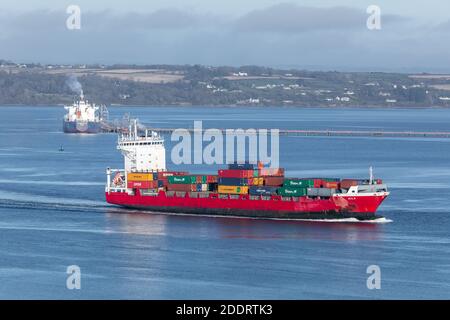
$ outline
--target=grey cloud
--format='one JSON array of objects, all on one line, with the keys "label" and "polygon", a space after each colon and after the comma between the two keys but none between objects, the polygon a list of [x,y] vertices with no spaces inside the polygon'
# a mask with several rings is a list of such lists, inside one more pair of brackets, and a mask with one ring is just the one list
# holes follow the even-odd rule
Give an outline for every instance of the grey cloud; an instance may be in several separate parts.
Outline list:
[{"label": "grey cloud", "polygon": [[406,20],[397,16],[382,14],[382,30],[373,32],[366,29],[367,14],[364,9],[340,7],[328,8],[308,8],[286,4],[248,13],[236,19],[223,16],[213,16],[174,9],[161,10],[150,13],[118,13],[110,11],[94,12],[82,12],[82,30],[68,31],[65,26],[67,15],[64,8],[60,11],[36,11],[18,15],[0,13],[0,58],[26,62],[59,63],[125,63],[148,64],[154,63],[228,65],[258,64],[263,65],[288,65],[301,67],[320,66],[326,69],[353,68],[367,69],[394,68],[413,65],[419,72],[421,67],[448,65],[450,45],[442,40],[442,33],[431,29],[419,31],[415,20],[405,24],[393,23]]},{"label": "grey cloud", "polygon": [[[345,29],[364,30],[366,27],[366,22],[368,15],[364,9],[358,9],[347,7],[332,7],[324,8],[300,6],[289,3],[283,3],[259,10],[252,11],[243,16],[236,21],[236,26],[237,30],[247,32],[257,32],[294,33],[318,30],[340,30]],[[403,20],[400,16],[384,14],[382,16],[383,21],[388,23]]]}]

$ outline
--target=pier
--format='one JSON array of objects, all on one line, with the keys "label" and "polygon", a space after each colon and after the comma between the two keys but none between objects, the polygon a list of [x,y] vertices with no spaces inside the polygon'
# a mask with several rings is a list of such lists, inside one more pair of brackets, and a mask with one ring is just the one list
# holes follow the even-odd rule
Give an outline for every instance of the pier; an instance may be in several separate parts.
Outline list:
[{"label": "pier", "polygon": [[[307,130],[285,129],[279,129],[279,135],[288,136],[311,136],[346,137],[387,137],[410,138],[450,138],[450,131],[393,131],[371,130]],[[180,130],[173,128],[151,128],[151,130],[162,134],[170,134],[176,130]],[[202,129],[202,130],[190,128],[182,128],[192,134],[198,132],[204,133],[207,129]],[[225,134],[227,129],[216,129]],[[246,135],[245,128],[242,134]],[[261,127],[255,131],[263,130]],[[270,129],[264,129],[266,130],[270,133]]]}]

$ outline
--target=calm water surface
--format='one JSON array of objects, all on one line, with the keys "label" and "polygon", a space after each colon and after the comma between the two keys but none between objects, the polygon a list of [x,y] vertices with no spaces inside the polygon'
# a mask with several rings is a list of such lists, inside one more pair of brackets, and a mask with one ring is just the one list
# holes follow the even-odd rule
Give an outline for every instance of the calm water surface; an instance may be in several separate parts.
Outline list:
[{"label": "calm water surface", "polygon": [[[344,298],[383,299],[450,298],[450,139],[318,137],[280,137],[281,164],[291,176],[367,177],[367,167],[374,166],[376,175],[388,182],[392,193],[379,212],[393,222],[381,224],[297,222],[178,216],[129,211],[104,204],[105,167],[122,167],[122,157],[116,149],[116,136],[111,134],[87,135],[66,135],[61,132],[62,107],[0,107],[0,298],[88,299],[125,298],[173,299],[218,298],[253,299],[325,299]],[[224,128],[357,129],[450,131],[450,110],[398,110],[258,108],[239,109],[197,107],[193,108],[116,108],[110,110],[113,118],[129,112],[146,124],[157,127],[193,127],[193,120],[203,120],[204,127]],[[66,290],[66,267],[77,264],[82,271],[81,290]],[[366,268],[374,264],[381,267],[382,290],[368,290]],[[213,173],[218,166],[181,166],[174,169]],[[57,151],[62,144],[65,152]]]}]

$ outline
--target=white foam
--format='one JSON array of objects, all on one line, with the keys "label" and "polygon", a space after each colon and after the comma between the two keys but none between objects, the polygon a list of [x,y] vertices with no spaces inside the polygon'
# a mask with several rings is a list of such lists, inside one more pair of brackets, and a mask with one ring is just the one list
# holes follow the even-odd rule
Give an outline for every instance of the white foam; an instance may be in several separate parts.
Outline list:
[{"label": "white foam", "polygon": [[[38,195],[29,193],[24,193],[0,190],[0,200],[8,200],[16,202],[25,203],[23,202],[32,203],[36,203],[60,205],[85,206],[105,206],[105,202],[100,201],[88,200],[84,199],[64,198],[54,197],[42,195]],[[24,199],[33,199],[30,201],[24,201]]]},{"label": "white foam", "polygon": [[329,219],[288,219],[278,218],[256,217],[235,216],[227,215],[219,215],[197,214],[182,213],[164,212],[153,211],[134,209],[129,209],[118,207],[113,208],[119,208],[124,210],[124,212],[135,213],[139,212],[141,213],[145,213],[161,215],[178,216],[191,216],[213,218],[224,218],[241,219],[264,220],[287,221],[317,222],[336,223],[366,223],[379,224],[390,223],[394,220],[386,219],[385,217],[381,217],[377,219],[369,220],[359,220],[356,218]]},{"label": "white foam", "polygon": [[[383,217],[371,220],[359,220],[356,218],[352,218],[332,219],[289,219],[288,220],[303,221],[321,222],[332,223],[364,223],[381,224],[393,222],[393,220],[387,219],[384,217]],[[286,220],[288,219],[271,219],[272,220]]]}]

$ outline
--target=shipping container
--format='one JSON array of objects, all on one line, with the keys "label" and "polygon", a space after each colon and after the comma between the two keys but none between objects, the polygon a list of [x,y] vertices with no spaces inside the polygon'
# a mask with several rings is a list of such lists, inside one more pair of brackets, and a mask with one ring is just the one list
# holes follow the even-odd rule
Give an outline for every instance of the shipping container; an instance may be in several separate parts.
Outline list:
[{"label": "shipping container", "polygon": [[219,170],[218,173],[219,178],[252,178],[253,176],[254,171],[252,170],[234,170],[227,169],[229,170]]},{"label": "shipping container", "polygon": [[189,174],[187,172],[175,171],[161,171],[163,172],[158,172],[158,179],[162,179],[171,176],[184,176]]},{"label": "shipping container", "polygon": [[192,184],[168,184],[167,186],[167,190],[170,191],[187,192],[193,191],[191,189]]},{"label": "shipping container", "polygon": [[153,173],[135,173],[131,172],[127,174],[127,181],[153,181]]},{"label": "shipping container", "polygon": [[303,196],[307,195],[307,189],[305,188],[284,187],[283,187],[277,189],[277,193],[282,196],[290,196],[290,197],[294,196],[296,197]]},{"label": "shipping container", "polygon": [[169,184],[192,184],[197,182],[197,177],[195,176],[188,175],[184,176],[171,176],[167,177]]},{"label": "shipping container", "polygon": [[249,187],[249,194],[252,195],[261,195],[266,196],[275,195],[277,190],[277,187],[261,186],[251,186],[253,187]]},{"label": "shipping container", "polygon": [[283,185],[285,187],[290,187],[309,188],[314,187],[314,180],[312,179],[285,179]]},{"label": "shipping container", "polygon": [[259,177],[259,169],[254,169],[253,172],[253,177]]},{"label": "shipping container", "polygon": [[228,169],[235,170],[253,170],[255,165],[247,162],[244,163],[238,163],[228,164]]},{"label": "shipping container", "polygon": [[284,176],[284,169],[282,168],[263,168],[259,169],[259,176],[276,176],[280,177]]},{"label": "shipping container", "polygon": [[218,176],[216,175],[207,175],[207,181],[205,182],[210,183],[217,183],[218,181]]},{"label": "shipping container", "polygon": [[248,186],[229,186],[219,185],[218,188],[218,193],[227,194],[248,194]]},{"label": "shipping container", "polygon": [[217,192],[218,186],[218,184],[216,183],[209,183],[208,185],[208,189],[207,191],[213,192]]},{"label": "shipping container", "polygon": [[339,184],[341,183],[333,181],[331,182],[332,181],[328,181],[324,184],[323,188],[334,189],[339,189]]},{"label": "shipping container", "polygon": [[127,184],[127,188],[134,189],[132,188],[143,189],[149,189],[158,188],[158,182],[156,181],[128,181]]},{"label": "shipping container", "polygon": [[255,177],[256,178],[249,179],[249,185],[254,186],[262,186],[263,184],[263,178]]},{"label": "shipping container", "polygon": [[218,183],[219,185],[232,186],[248,186],[249,184],[249,179],[235,178],[223,178],[219,177],[218,179]]},{"label": "shipping container", "polygon": [[263,177],[265,178],[260,178],[262,179],[261,182],[263,182],[263,185],[268,186],[282,186],[284,182],[284,177]]}]

